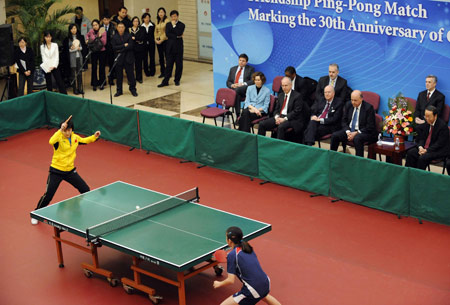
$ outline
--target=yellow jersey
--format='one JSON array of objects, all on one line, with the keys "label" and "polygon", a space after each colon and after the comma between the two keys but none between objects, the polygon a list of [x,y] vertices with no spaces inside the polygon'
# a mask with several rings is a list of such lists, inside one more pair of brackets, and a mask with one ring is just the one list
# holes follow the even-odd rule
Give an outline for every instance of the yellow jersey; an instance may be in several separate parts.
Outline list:
[{"label": "yellow jersey", "polygon": [[72,132],[70,139],[66,138],[60,130],[57,130],[54,134],[49,140],[49,144],[53,146],[54,151],[51,166],[52,167],[61,171],[71,171],[74,167],[74,161],[76,157],[76,150],[80,142],[86,144],[94,142],[98,139],[94,135],[84,138]]}]

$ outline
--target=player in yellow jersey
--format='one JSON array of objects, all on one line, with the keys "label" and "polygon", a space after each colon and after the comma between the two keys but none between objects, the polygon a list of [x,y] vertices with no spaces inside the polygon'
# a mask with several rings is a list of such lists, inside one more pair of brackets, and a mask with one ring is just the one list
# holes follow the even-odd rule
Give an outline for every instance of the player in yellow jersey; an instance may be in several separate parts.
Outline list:
[{"label": "player in yellow jersey", "polygon": [[[47,181],[47,186],[46,191],[40,199],[36,208],[37,209],[43,208],[49,204],[53,197],[62,180],[66,181],[76,188],[77,188],[80,193],[88,192],[90,189],[84,180],[78,174],[74,165],[74,161],[76,157],[76,149],[80,143],[86,144],[94,142],[99,138],[101,134],[100,131],[96,131],[94,135],[84,138],[81,137],[73,132],[74,128],[74,125],[72,121],[72,115],[67,120],[62,123],[60,129],[53,134],[48,143],[53,146],[54,151]],[[31,223],[35,225],[39,222],[32,218]]]}]

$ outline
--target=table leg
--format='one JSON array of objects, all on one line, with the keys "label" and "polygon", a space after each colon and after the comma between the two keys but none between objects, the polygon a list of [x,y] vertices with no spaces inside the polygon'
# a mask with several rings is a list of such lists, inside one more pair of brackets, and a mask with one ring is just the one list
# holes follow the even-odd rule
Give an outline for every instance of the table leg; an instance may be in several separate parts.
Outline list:
[{"label": "table leg", "polygon": [[401,154],[397,153],[394,153],[392,157],[392,163],[395,164],[400,165],[401,167],[402,163],[402,159]]},{"label": "table leg", "polygon": [[54,227],[54,237],[56,244],[57,256],[60,269],[64,267],[63,253],[62,250],[62,245],[60,236],[60,232],[61,232],[58,228]]},{"label": "table leg", "polygon": [[179,301],[179,305],[186,305],[185,286],[184,272],[178,272],[177,274],[177,278],[179,285],[178,289]]},{"label": "table leg", "polygon": [[368,158],[371,159],[376,159],[376,156],[375,151],[372,145],[369,145],[368,150]]},{"label": "table leg", "polygon": [[84,270],[85,275],[89,278],[92,276],[92,273],[98,274],[104,276],[108,280],[109,284],[113,287],[117,286],[118,280],[114,278],[113,272],[110,271],[105,269],[100,268],[99,263],[98,255],[97,246],[92,243],[90,245],[90,251],[92,258],[93,264],[83,263],[81,265]]}]

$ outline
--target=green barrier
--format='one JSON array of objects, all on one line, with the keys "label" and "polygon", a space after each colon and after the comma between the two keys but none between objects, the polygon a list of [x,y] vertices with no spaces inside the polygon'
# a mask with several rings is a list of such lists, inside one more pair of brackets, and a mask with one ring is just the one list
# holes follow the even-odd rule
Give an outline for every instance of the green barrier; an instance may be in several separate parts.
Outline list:
[{"label": "green barrier", "polygon": [[137,110],[90,100],[89,105],[90,114],[89,119],[91,128],[90,133],[94,133],[96,130],[100,130],[102,134],[102,138],[136,148],[140,148],[137,115]]},{"label": "green barrier", "polygon": [[196,162],[213,167],[254,177],[258,175],[258,161],[256,135],[251,134],[229,129],[194,122],[195,148],[195,158]]},{"label": "green barrier", "polygon": [[329,151],[317,148],[265,137],[258,136],[258,160],[259,178],[303,190],[324,195],[328,195],[329,191]]},{"label": "green barrier", "polygon": [[71,115],[74,125],[74,132],[90,136],[92,132],[89,122],[89,100],[76,97],[48,91],[43,91],[46,97],[46,106],[47,124],[54,127],[59,127],[60,123],[65,120]]},{"label": "green barrier", "polygon": [[409,189],[408,168],[364,158],[357,157],[339,152],[330,151],[330,193],[332,197],[338,198],[373,208],[394,213],[398,215],[408,215],[409,211]]},{"label": "green barrier", "polygon": [[41,92],[39,92],[24,96],[1,102],[0,103],[0,138],[5,138],[29,130],[40,127],[46,124],[45,109],[45,95]]},{"label": "green barrier", "polygon": [[411,168],[409,170],[409,182],[410,212],[410,216],[443,224],[450,225],[450,177],[445,175],[425,171]]},{"label": "green barrier", "polygon": [[138,111],[139,117],[140,135],[141,137],[142,149],[153,151],[166,155],[192,161],[195,160],[195,143],[193,122],[181,119],[143,111]]}]

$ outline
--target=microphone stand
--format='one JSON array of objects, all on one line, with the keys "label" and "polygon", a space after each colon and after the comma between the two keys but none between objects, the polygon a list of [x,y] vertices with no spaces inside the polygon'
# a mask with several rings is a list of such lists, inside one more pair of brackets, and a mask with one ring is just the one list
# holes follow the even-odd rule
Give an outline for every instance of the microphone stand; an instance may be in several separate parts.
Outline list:
[{"label": "microphone stand", "polygon": [[[110,80],[110,77],[112,73],[113,73],[116,66],[118,60],[122,54],[123,53],[118,53],[118,54],[114,60],[113,66],[111,68],[107,76],[104,81],[103,80],[102,86],[104,86],[107,79]],[[110,103],[113,104],[112,99],[112,88],[111,83],[109,80],[110,97]]]},{"label": "microphone stand", "polygon": [[[74,79],[70,84],[72,87],[75,81],[76,81],[78,76],[80,72],[82,72],[84,66],[88,60],[92,53],[91,49],[89,49],[89,51],[85,58],[84,59],[80,68],[77,72]],[[84,100],[84,81],[83,79],[85,78],[82,78],[81,87],[82,97]]]}]

